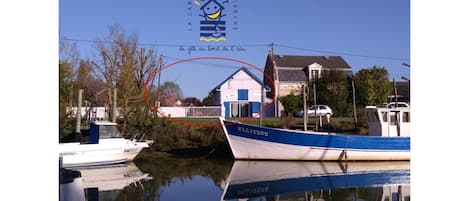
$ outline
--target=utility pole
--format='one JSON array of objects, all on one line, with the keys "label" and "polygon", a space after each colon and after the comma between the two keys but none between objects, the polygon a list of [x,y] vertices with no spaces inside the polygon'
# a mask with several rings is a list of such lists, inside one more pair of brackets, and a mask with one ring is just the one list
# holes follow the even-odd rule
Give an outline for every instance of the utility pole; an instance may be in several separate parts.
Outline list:
[{"label": "utility pole", "polygon": [[160,56],[158,60],[158,79],[156,95],[156,105],[155,105],[157,109],[158,110],[160,106],[160,100],[159,102],[160,96],[160,87],[161,75],[162,71],[161,73],[162,65],[162,59],[163,55],[161,53]]},{"label": "utility pole", "polygon": [[356,103],[355,85],[353,75],[352,78],[352,86],[353,102],[353,108],[354,122],[354,126],[356,132],[357,130],[357,123],[358,125],[357,118]]},{"label": "utility pole", "polygon": [[264,100],[265,94],[264,86],[262,84],[261,86],[261,105],[259,111],[260,115],[259,113],[259,126],[262,126],[263,122],[263,113],[266,111],[263,111],[265,99]]},{"label": "utility pole", "polygon": [[317,109],[316,94],[316,89],[317,73],[318,75],[317,71],[312,71],[314,72],[313,77],[313,93],[314,107],[314,111],[315,127],[315,131],[319,130],[318,129],[317,115],[317,111],[318,107]]},{"label": "utility pole", "polygon": [[304,131],[307,131],[307,120],[308,114],[306,100],[307,100],[306,87],[305,85],[302,85],[303,101],[303,119]]},{"label": "utility pole", "polygon": [[81,130],[81,109],[82,99],[83,89],[79,89],[78,96],[77,112],[75,116],[76,116],[76,124],[75,133],[81,133],[80,128]]},{"label": "utility pole", "polygon": [[114,122],[116,122],[117,112],[117,88],[114,88],[113,92],[113,96],[112,111],[112,122],[116,123]]},{"label": "utility pole", "polygon": [[397,93],[396,83],[394,77],[393,79],[393,83],[394,91],[395,105],[396,109],[398,107],[398,103],[396,102],[398,102]]}]

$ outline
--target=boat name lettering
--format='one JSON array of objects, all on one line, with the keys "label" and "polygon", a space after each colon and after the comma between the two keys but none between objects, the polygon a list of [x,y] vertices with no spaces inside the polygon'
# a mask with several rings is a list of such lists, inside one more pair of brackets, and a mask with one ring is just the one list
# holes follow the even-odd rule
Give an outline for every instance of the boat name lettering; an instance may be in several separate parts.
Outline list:
[{"label": "boat name lettering", "polygon": [[269,187],[268,186],[264,186],[264,187],[246,188],[247,189],[238,190],[238,195],[244,195],[249,194],[247,195],[252,194],[258,194],[265,193],[269,191]]},{"label": "boat name lettering", "polygon": [[238,131],[250,134],[258,135],[263,136],[268,136],[268,132],[266,131],[257,130],[248,128],[240,127],[238,125],[237,129],[238,127]]},{"label": "boat name lettering", "polygon": [[73,155],[78,154],[75,152],[64,152],[59,154],[61,155],[59,156]]}]

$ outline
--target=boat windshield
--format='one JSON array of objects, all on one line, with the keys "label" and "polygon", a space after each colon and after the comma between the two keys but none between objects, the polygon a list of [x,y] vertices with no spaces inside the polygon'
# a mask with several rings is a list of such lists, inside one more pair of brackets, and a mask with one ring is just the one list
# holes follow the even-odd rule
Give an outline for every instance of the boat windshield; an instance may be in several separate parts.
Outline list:
[{"label": "boat windshield", "polygon": [[115,125],[100,125],[99,131],[100,133],[100,138],[119,138],[123,136],[121,134]]}]

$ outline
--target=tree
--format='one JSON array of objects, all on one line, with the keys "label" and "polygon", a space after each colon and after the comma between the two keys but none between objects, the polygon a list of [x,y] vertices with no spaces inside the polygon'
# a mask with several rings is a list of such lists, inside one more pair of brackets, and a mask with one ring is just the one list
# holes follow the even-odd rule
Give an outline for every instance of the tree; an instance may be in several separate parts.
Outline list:
[{"label": "tree", "polygon": [[96,106],[102,105],[106,102],[106,98],[103,93],[99,96],[97,96],[97,93],[102,90],[106,88],[106,87],[105,83],[98,79],[94,77],[92,73],[91,62],[82,60],[81,61],[76,73],[76,76],[74,84],[74,88],[77,89],[83,89],[84,91],[83,95],[83,99],[92,102],[96,102],[95,105]]},{"label": "tree", "polygon": [[202,102],[197,98],[195,97],[188,97],[183,100],[183,104],[187,106],[202,106]]},{"label": "tree", "polygon": [[207,106],[213,106],[214,104],[214,93],[215,95],[214,91],[211,91],[204,99],[203,97],[202,104],[202,105]]},{"label": "tree", "polygon": [[168,81],[170,82],[164,82],[162,86],[160,88],[160,93],[159,91],[161,104],[163,106],[174,106],[174,105],[177,101],[182,99],[183,97],[182,91],[178,84]]},{"label": "tree", "polygon": [[[316,87],[317,96],[317,104],[322,104],[330,106],[334,111],[335,115],[341,116],[345,115],[350,110],[351,106],[348,102],[349,92],[350,88],[346,77],[343,72],[334,70],[324,71],[321,78],[318,79]],[[314,105],[313,95],[313,91],[314,90],[309,90],[309,94],[308,105]],[[312,89],[311,87],[312,83],[310,83],[310,89]]]},{"label": "tree", "polygon": [[76,45],[75,43],[69,43],[66,39],[62,39],[59,44],[60,55],[59,62],[59,139],[60,139],[71,133],[74,125],[69,113],[67,113],[67,107],[73,106],[74,94],[74,81],[75,71],[79,56]]},{"label": "tree", "polygon": [[[145,118],[149,113],[149,108],[145,106],[145,102],[143,97],[143,93],[145,86],[144,84],[151,74],[156,71],[157,66],[156,51],[152,49],[138,48],[138,39],[137,34],[133,33],[127,35],[123,27],[117,24],[108,27],[109,31],[109,35],[102,39],[98,39],[95,45],[97,56],[96,61],[92,62],[92,69],[105,83],[108,89],[108,102],[112,104],[112,90],[117,87],[118,91],[118,105],[122,105],[122,110],[119,112],[124,116],[123,131],[126,132],[127,128],[127,120],[133,115],[139,116],[135,122],[139,122],[139,119]],[[151,91],[152,84],[149,85]],[[140,110],[143,106],[144,110]]]},{"label": "tree", "polygon": [[357,105],[363,106],[372,105],[376,105],[386,103],[388,95],[392,92],[392,86],[388,78],[388,71],[383,67],[374,66],[370,69],[362,69],[356,73],[354,78],[356,87]]},{"label": "tree", "polygon": [[296,111],[302,110],[303,106],[303,99],[301,95],[293,95],[293,93],[290,94],[279,98],[279,99],[282,104],[284,108],[284,111],[287,115],[292,114]]}]

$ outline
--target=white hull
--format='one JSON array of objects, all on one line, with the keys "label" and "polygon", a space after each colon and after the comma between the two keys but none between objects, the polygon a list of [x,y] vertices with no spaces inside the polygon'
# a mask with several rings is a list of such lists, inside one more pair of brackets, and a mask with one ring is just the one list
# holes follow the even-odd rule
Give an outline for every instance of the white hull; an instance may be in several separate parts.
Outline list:
[{"label": "white hull", "polygon": [[315,147],[301,146],[278,143],[250,139],[226,134],[235,159],[252,159],[279,160],[323,160],[327,161],[348,160],[354,161],[355,160],[400,160],[410,160],[410,152],[406,151],[360,150],[335,149],[333,148]]},{"label": "white hull", "polygon": [[135,142],[121,138],[115,139],[101,139],[99,144],[91,144],[69,143],[65,143],[59,144],[59,156],[62,157],[62,163],[63,167],[86,166],[111,164],[120,163],[133,160],[143,148],[149,147],[148,142]]}]

